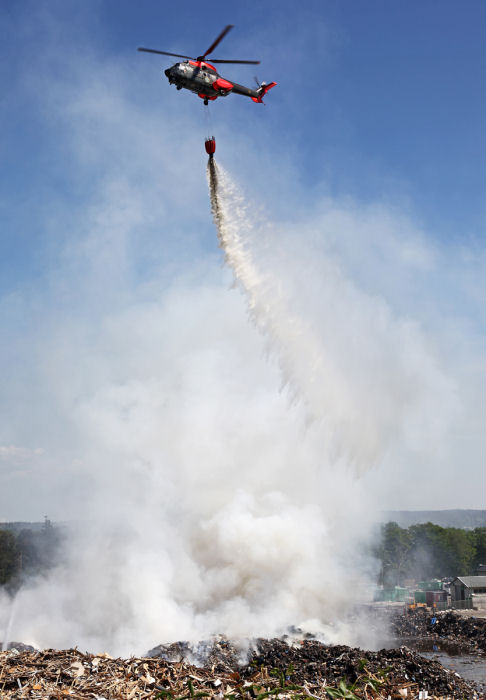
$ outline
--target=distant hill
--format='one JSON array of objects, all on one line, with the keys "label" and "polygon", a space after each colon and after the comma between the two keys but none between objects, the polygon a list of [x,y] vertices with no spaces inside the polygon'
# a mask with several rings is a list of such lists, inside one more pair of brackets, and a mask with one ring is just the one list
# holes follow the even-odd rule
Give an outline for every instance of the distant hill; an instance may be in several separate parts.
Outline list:
[{"label": "distant hill", "polygon": [[486,510],[465,510],[457,509],[457,510],[405,511],[383,511],[381,515],[382,522],[395,522],[402,527],[407,528],[412,525],[430,522],[443,527],[453,527],[467,529],[473,529],[479,527],[486,527]]}]

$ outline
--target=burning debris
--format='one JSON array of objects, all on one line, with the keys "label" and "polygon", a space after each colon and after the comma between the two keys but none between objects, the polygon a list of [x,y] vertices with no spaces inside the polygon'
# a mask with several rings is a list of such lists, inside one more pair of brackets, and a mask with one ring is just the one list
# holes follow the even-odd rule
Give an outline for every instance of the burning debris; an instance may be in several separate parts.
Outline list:
[{"label": "burning debris", "polygon": [[[32,652],[13,649],[0,653],[0,693],[2,700],[28,698],[40,700],[69,697],[78,700],[86,698],[136,700],[144,698],[163,698],[167,700],[189,700],[206,697],[216,700],[262,700],[273,696],[280,700],[311,698],[347,698],[351,700],[401,698],[478,698],[475,688],[434,661],[428,661],[406,648],[368,652],[343,646],[328,646],[314,640],[306,640],[291,646],[282,640],[258,640],[248,660],[242,665],[237,664],[238,650],[226,640],[221,638],[205,646],[206,659],[203,667],[189,663],[188,658],[204,650],[204,645],[195,648],[183,643],[161,646],[151,651],[158,657],[114,659],[107,654],[84,654],[77,650]],[[170,661],[159,654],[178,659]]]}]

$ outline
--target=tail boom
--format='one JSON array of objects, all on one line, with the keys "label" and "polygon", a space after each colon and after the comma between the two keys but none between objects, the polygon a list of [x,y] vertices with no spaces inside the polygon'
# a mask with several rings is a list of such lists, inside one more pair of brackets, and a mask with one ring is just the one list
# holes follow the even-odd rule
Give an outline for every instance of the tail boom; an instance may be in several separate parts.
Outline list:
[{"label": "tail boom", "polygon": [[232,92],[238,94],[249,97],[256,103],[263,103],[263,98],[267,92],[277,84],[276,82],[272,82],[268,84],[263,83],[256,89],[252,89],[245,86],[233,83],[233,87]]},{"label": "tail boom", "polygon": [[263,102],[263,98],[269,90],[276,86],[278,84],[275,82],[270,82],[269,84],[263,83],[261,85],[258,89],[257,92],[257,96],[252,97],[252,100],[257,103],[261,103]]}]

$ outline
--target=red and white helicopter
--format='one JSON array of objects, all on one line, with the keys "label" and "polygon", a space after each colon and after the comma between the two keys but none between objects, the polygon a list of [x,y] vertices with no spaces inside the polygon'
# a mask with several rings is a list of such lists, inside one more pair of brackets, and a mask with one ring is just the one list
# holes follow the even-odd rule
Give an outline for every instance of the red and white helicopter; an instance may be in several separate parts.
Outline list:
[{"label": "red and white helicopter", "polygon": [[[164,71],[170,84],[175,84],[178,90],[184,88],[196,93],[207,105],[209,100],[213,101],[220,97],[233,93],[250,97],[255,103],[262,103],[266,93],[278,83],[274,82],[263,83],[256,89],[252,89],[228,80],[219,75],[213,65],[205,61],[206,56],[210,55],[234,25],[227,25],[205,53],[195,58],[179,54],[145,48],[138,48],[139,51],[178,57],[186,59],[185,61],[176,63]],[[212,63],[231,64],[259,64],[261,61],[212,59]]]}]

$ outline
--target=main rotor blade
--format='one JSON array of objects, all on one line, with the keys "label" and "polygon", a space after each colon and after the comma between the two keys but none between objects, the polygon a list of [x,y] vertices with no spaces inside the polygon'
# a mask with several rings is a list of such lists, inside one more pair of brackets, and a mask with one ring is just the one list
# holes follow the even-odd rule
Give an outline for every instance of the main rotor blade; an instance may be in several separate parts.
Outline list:
[{"label": "main rotor blade", "polygon": [[248,60],[226,60],[210,59],[211,64],[212,63],[231,64],[260,64],[260,61]]},{"label": "main rotor blade", "polygon": [[188,59],[195,60],[193,57],[184,55],[178,54],[162,51],[139,47],[137,50],[139,51],[152,53],[170,56],[184,58]]},{"label": "main rotor blade", "polygon": [[226,35],[234,26],[235,25],[227,25],[213,43],[209,48],[202,56],[203,59],[213,51]]}]

